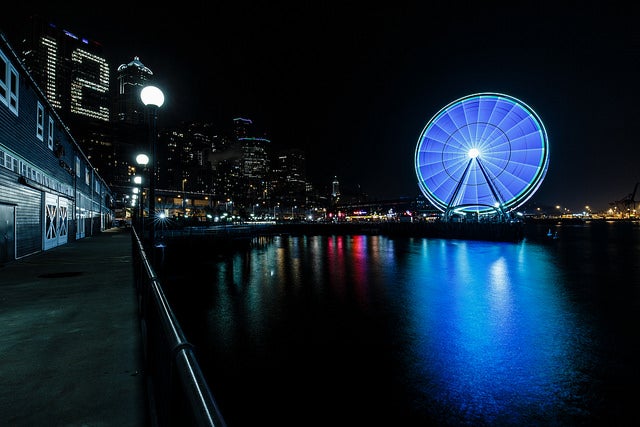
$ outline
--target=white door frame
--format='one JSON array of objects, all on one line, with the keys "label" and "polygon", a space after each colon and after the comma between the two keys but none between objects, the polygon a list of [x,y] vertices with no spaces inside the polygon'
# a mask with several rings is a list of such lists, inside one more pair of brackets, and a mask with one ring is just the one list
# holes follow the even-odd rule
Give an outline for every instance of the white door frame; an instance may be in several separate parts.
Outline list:
[{"label": "white door frame", "polygon": [[44,207],[43,212],[43,249],[47,250],[60,245],[68,243],[68,212],[69,200],[65,198],[49,193],[45,193]]}]

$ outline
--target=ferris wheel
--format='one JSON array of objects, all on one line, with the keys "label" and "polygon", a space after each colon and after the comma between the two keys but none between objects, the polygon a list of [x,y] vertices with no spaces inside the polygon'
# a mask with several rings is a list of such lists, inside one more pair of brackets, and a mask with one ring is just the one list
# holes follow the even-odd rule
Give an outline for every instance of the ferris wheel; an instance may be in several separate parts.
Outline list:
[{"label": "ferris wheel", "polygon": [[415,168],[420,188],[427,199],[448,218],[454,213],[497,214],[502,218],[508,217],[509,213],[523,204],[537,191],[546,174],[549,161],[549,151],[547,133],[538,115],[522,101],[507,95],[495,93],[480,93],[466,96],[450,103],[439,111],[428,123],[420,135],[415,153]]}]

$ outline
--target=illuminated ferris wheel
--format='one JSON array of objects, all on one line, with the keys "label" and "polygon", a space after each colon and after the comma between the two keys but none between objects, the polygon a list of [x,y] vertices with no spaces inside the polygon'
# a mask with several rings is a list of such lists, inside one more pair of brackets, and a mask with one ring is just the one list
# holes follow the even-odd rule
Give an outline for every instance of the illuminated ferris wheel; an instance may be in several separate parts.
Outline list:
[{"label": "illuminated ferris wheel", "polygon": [[420,188],[427,199],[448,219],[455,213],[496,214],[505,220],[509,213],[523,204],[538,190],[548,169],[549,153],[547,133],[538,115],[526,104],[511,96],[494,93],[482,93],[465,96],[443,107],[428,123],[420,135],[415,153],[415,168]]}]

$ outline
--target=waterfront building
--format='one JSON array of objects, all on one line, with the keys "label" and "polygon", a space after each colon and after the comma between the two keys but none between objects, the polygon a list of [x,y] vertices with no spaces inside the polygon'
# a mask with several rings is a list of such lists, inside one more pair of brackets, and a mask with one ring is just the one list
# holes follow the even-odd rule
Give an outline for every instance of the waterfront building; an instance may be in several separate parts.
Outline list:
[{"label": "waterfront building", "polygon": [[5,236],[0,243],[0,262],[9,261],[65,244],[70,240],[79,239],[99,232],[110,225],[112,218],[112,192],[72,134],[55,107],[25,66],[4,33],[0,33],[0,235]]}]

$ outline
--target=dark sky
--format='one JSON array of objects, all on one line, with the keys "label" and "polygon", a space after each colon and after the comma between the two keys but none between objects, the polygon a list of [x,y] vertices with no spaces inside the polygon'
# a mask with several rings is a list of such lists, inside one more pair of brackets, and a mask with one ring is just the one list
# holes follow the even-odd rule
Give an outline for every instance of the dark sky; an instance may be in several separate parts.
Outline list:
[{"label": "dark sky", "polygon": [[[102,43],[113,69],[137,57],[154,72],[167,98],[159,116],[159,127],[183,120],[205,120],[227,127],[233,117],[247,117],[270,138],[275,149],[299,147],[306,151],[309,177],[317,186],[328,185],[335,174],[345,189],[359,187],[375,199],[415,196],[420,192],[413,164],[418,137],[428,122],[442,107],[461,97],[478,92],[500,92],[518,98],[534,109],[546,126],[550,147],[549,172],[531,201],[581,210],[588,204],[594,211],[609,208],[609,203],[629,195],[640,178],[640,145],[636,127],[639,120],[640,12],[634,2],[554,1],[395,2],[348,4],[344,1],[250,2],[181,1],[149,12],[132,2],[109,5],[107,11],[98,11],[95,3],[82,12],[64,2],[48,2],[44,8],[21,4],[17,17],[38,12],[74,32]],[[3,16],[0,27],[14,28],[19,19],[6,23]]]}]

